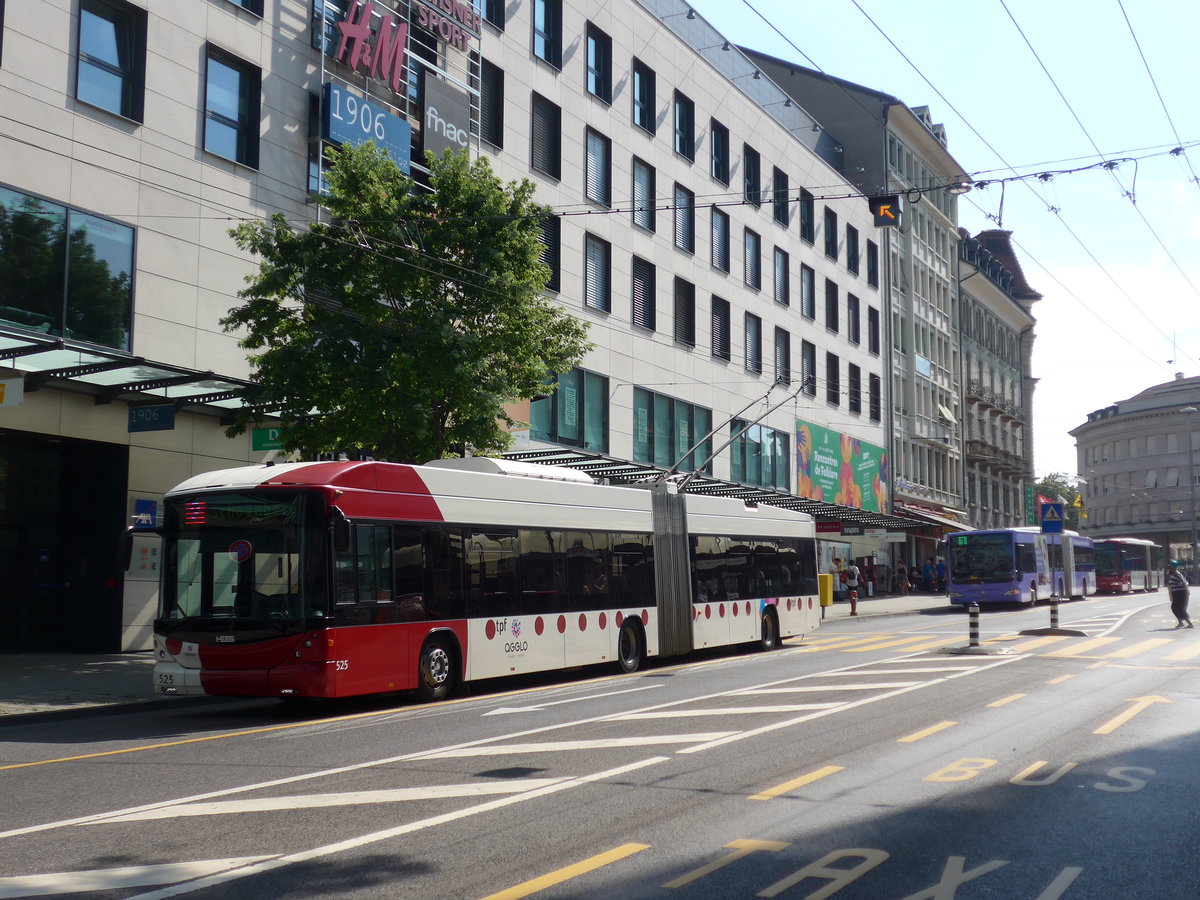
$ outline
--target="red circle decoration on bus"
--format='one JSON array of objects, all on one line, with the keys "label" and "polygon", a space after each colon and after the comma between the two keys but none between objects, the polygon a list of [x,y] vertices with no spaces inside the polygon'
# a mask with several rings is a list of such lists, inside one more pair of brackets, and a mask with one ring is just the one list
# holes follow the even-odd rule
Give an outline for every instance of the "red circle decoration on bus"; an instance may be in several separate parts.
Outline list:
[{"label": "red circle decoration on bus", "polygon": [[496,632],[496,626],[494,620],[488,619],[485,625],[485,635],[488,640],[494,639]]},{"label": "red circle decoration on bus", "polygon": [[585,632],[587,627],[587,621],[586,614],[581,613],[578,620],[578,624],[580,632]]},{"label": "red circle decoration on bus", "polygon": [[724,618],[725,614],[725,606],[723,602],[719,604],[719,618]]},{"label": "red circle decoration on bus", "polygon": [[557,629],[560,634],[564,634],[566,630],[566,619],[564,615],[559,615],[557,621]]},{"label": "red circle decoration on bus", "polygon": [[538,616],[535,620],[535,626],[534,624],[535,633],[539,636],[543,635],[544,627],[544,622],[542,617]]},{"label": "red circle decoration on bus", "polygon": [[607,617],[605,613],[601,612],[598,618],[598,625],[601,630],[605,629],[607,624]]},{"label": "red circle decoration on bus", "polygon": [[746,604],[746,614],[749,616],[751,613],[751,605],[749,601],[747,601]]},{"label": "red circle decoration on bus", "polygon": [[649,617],[648,610],[643,609],[640,617],[642,622],[644,626],[649,624]]},{"label": "red circle decoration on bus", "polygon": [[624,618],[622,611],[618,611],[615,615],[614,619],[614,623],[617,628],[620,628],[623,622]]},{"label": "red circle decoration on bus", "polygon": [[735,603],[731,603],[731,610],[734,617],[738,616],[738,605]]},{"label": "red circle decoration on bus", "polygon": [[230,559],[238,563],[244,562],[250,559],[253,554],[253,549],[250,542],[244,539],[240,539],[232,542],[229,547],[228,552]]},{"label": "red circle decoration on bus", "polygon": [[711,609],[711,605],[705,603],[705,608],[704,613],[706,619],[710,619],[712,610]]}]

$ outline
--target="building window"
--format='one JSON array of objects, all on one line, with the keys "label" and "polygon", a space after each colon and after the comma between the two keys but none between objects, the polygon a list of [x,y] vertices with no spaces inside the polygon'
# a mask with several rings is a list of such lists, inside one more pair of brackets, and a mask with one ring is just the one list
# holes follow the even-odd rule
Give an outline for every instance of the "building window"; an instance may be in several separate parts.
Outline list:
[{"label": "building window", "polygon": [[861,412],[861,394],[862,390],[861,377],[861,371],[860,367],[854,364],[848,364],[848,406],[849,412],[857,414]]},{"label": "building window", "polygon": [[772,183],[773,193],[772,197],[773,203],[773,218],[778,222],[786,227],[789,223],[789,184],[787,175],[777,167],[774,166]]},{"label": "building window", "polygon": [[867,278],[868,284],[874,287],[879,287],[879,257],[877,245],[873,241],[867,240]]},{"label": "building window", "polygon": [[602,453],[608,452],[608,378],[575,367],[571,372],[557,375],[557,387],[548,398],[532,401],[530,415],[531,437],[535,440],[572,446]]},{"label": "building window", "polygon": [[341,39],[341,31],[337,28],[337,23],[345,20],[351,0],[312,0],[312,25],[311,46],[317,49],[324,48],[324,53],[331,56],[335,55]]},{"label": "building window", "polygon": [[759,153],[748,144],[743,144],[743,188],[745,201],[756,207],[761,207],[761,159]]},{"label": "building window", "polygon": [[802,264],[800,273],[801,293],[801,314],[808,319],[815,319],[815,272],[811,267]]},{"label": "building window", "polygon": [[562,0],[534,0],[533,9],[533,50],[535,56],[555,67],[561,69],[562,38]]},{"label": "building window", "polygon": [[827,206],[824,210],[824,235],[825,255],[830,258],[836,260],[838,257],[838,247],[837,214]]},{"label": "building window", "polygon": [[762,274],[761,269],[761,238],[757,233],[749,229],[745,229],[744,236],[744,278],[745,284],[755,290],[761,289]]},{"label": "building window", "polygon": [[859,298],[853,294],[847,294],[847,338],[851,344],[859,344],[861,339],[860,330],[860,305]]},{"label": "building window", "polygon": [[880,330],[880,319],[879,310],[873,307],[868,307],[867,315],[868,321],[868,351],[877,356],[880,352],[881,341]]},{"label": "building window", "polygon": [[652,331],[656,330],[656,267],[645,259],[635,256],[632,259],[632,321],[634,325]]},{"label": "building window", "polygon": [[541,218],[541,240],[543,247],[539,259],[550,269],[550,275],[546,285],[547,290],[560,291],[561,255],[560,249],[561,235],[561,219],[553,214]]},{"label": "building window", "polygon": [[859,272],[860,256],[859,243],[859,233],[857,229],[847,224],[846,229],[846,250],[847,258],[846,262],[847,268],[851,273],[857,275]]},{"label": "building window", "polygon": [[604,206],[611,206],[611,142],[607,137],[589,128],[586,132],[586,165],[585,182],[587,199]]},{"label": "building window", "polygon": [[731,310],[729,302],[717,296],[712,296],[711,329],[712,351],[713,357],[727,361],[731,359]]},{"label": "building window", "polygon": [[676,152],[689,160],[694,160],[695,152],[695,113],[693,101],[681,93],[676,91],[674,95],[674,147]]},{"label": "building window", "polygon": [[762,323],[760,317],[746,312],[744,323],[744,349],[745,367],[748,372],[758,374],[762,373]]},{"label": "building window", "polygon": [[837,284],[828,278],[825,283],[825,314],[826,326],[828,330],[835,333],[839,332],[839,297]]},{"label": "building window", "polygon": [[826,352],[826,402],[837,407],[840,403],[840,358],[834,353]]},{"label": "building window", "polygon": [[504,30],[505,20],[505,0],[483,0],[483,5],[482,14],[485,21],[502,31]]},{"label": "building window", "polygon": [[869,417],[871,421],[876,422],[881,421],[881,379],[879,375],[870,373],[868,381],[869,386],[868,390],[869,400]]},{"label": "building window", "polygon": [[556,179],[561,176],[561,109],[540,94],[533,93],[531,105],[531,165],[533,169]]},{"label": "building window", "polygon": [[584,276],[585,284],[584,301],[586,306],[606,313],[611,310],[611,244],[589,233],[585,237],[585,267]]},{"label": "building window", "polygon": [[497,148],[503,148],[503,119],[504,71],[487,60],[472,52],[473,61],[477,64],[478,74],[476,84],[479,91],[479,115],[477,127],[479,138]]},{"label": "building window", "polygon": [[674,281],[674,341],[689,347],[695,347],[695,285],[677,276]]},{"label": "building window", "polygon": [[728,214],[714,205],[712,211],[712,231],[711,235],[712,247],[712,266],[725,273],[730,272],[730,222]]},{"label": "building window", "polygon": [[633,200],[632,219],[634,224],[651,232],[656,231],[655,189],[656,176],[654,167],[642,160],[635,157],[632,162],[632,186]]},{"label": "building window", "polygon": [[695,252],[695,215],[694,194],[676,182],[674,193],[674,220],[675,226],[674,241],[676,247],[689,253]]},{"label": "building window", "polygon": [[802,387],[804,393],[810,396],[816,396],[817,392],[815,377],[816,365],[816,346],[811,342],[802,340],[801,358],[803,386]]},{"label": "building window", "polygon": [[780,384],[790,385],[791,377],[790,333],[783,328],[775,327],[775,381]]},{"label": "building window", "polygon": [[691,455],[688,451],[711,431],[712,415],[711,410],[635,386],[633,393],[633,460],[668,468],[678,465],[679,471],[692,471],[702,465],[702,473],[711,473],[712,440],[710,435]]},{"label": "building window", "polygon": [[204,149],[208,152],[221,156],[252,168],[257,168],[259,145],[259,103],[261,76],[261,70],[209,46],[206,56],[206,75]]},{"label": "building window", "polygon": [[438,40],[430,31],[410,23],[408,38],[407,94],[410,110],[422,110],[424,106],[424,73],[439,68]]},{"label": "building window", "polygon": [[775,301],[785,306],[790,306],[790,258],[788,253],[777,246],[774,250],[774,297]]},{"label": "building window", "polygon": [[263,14],[263,0],[231,0],[236,4],[249,12],[261,17]]},{"label": "building window", "polygon": [[801,189],[799,198],[800,232],[801,238],[810,244],[815,243],[815,197],[806,190]]},{"label": "building window", "polygon": [[711,171],[712,177],[722,184],[728,185],[730,180],[730,152],[729,129],[713,118],[710,123]]},{"label": "building window", "polygon": [[612,41],[610,36],[589,22],[586,29],[587,59],[587,91],[606,103],[610,103],[612,94]]},{"label": "building window", "polygon": [[730,426],[734,439],[730,446],[730,464],[731,480],[738,483],[783,491],[790,491],[790,436],[786,432],[759,425],[752,425],[736,418]]},{"label": "building window", "polygon": [[135,229],[116,222],[0,187],[0,318],[0,322],[30,331],[128,351],[132,321]]},{"label": "building window", "polygon": [[81,101],[135,121],[143,121],[147,19],[145,10],[114,0],[82,0],[79,21],[76,97]]},{"label": "building window", "polygon": [[651,134],[655,133],[655,103],[656,81],[655,72],[639,60],[634,59],[632,68],[633,123]]}]

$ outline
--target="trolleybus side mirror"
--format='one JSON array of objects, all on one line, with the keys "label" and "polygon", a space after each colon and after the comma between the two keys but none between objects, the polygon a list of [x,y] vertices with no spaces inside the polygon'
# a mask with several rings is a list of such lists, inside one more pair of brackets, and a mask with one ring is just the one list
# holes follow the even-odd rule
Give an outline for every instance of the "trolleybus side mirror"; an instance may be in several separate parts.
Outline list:
[{"label": "trolleybus side mirror", "polygon": [[334,551],[338,553],[349,553],[351,544],[350,533],[350,524],[342,511],[334,506],[332,520],[332,539]]}]

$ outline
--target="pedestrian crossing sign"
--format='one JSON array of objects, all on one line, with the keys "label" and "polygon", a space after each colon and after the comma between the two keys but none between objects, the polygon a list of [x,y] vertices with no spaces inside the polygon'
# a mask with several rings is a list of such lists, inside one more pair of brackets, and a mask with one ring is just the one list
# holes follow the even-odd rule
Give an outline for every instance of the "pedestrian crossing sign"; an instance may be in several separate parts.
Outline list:
[{"label": "pedestrian crossing sign", "polygon": [[1064,503],[1057,502],[1040,503],[1040,517],[1042,534],[1062,534],[1064,529]]}]

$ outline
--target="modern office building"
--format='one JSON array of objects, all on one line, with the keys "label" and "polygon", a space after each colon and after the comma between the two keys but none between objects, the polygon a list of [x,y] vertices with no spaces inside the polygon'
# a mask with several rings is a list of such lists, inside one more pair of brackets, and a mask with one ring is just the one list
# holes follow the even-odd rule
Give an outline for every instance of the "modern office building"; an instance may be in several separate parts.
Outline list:
[{"label": "modern office building", "polygon": [[994,229],[972,236],[961,230],[959,245],[959,282],[964,393],[963,399],[967,520],[978,529],[1038,524],[1033,495],[1032,403],[1035,384],[1031,366],[1035,319],[1031,308],[1042,296],[1028,285],[1013,249],[1010,232]]},{"label": "modern office building", "polygon": [[1081,531],[1091,537],[1137,537],[1149,539],[1166,548],[1176,560],[1195,560],[1198,476],[1197,456],[1200,446],[1200,377],[1186,377],[1179,372],[1174,380],[1148,388],[1131,397],[1088,414],[1087,421],[1069,432],[1076,440],[1080,486],[1087,518],[1081,520]]},{"label": "modern office building", "polygon": [[830,554],[886,557],[912,521],[888,515],[891,482],[885,280],[888,248],[856,183],[848,179],[842,140],[680,1],[461,3],[368,0],[41,0],[0,5],[0,383],[0,555],[14,587],[0,598],[1,649],[136,649],[148,646],[158,577],[154,536],[138,538],[131,572],[120,572],[113,550],[126,523],[154,525],[163,491],[194,472],[263,460],[275,452],[269,430],[232,440],[224,432],[249,369],[244,352],[220,324],[254,265],[230,240],[229,227],[278,212],[297,223],[316,218],[323,143],[360,139],[358,124],[420,180],[422,151],[462,146],[487,156],[504,179],[533,178],[539,200],[556,209],[543,228],[553,296],[590,324],[594,349],[551,399],[534,402],[514,453],[580,465],[616,482],[664,471],[682,459],[703,469],[692,488],[787,503],[816,514]]}]

